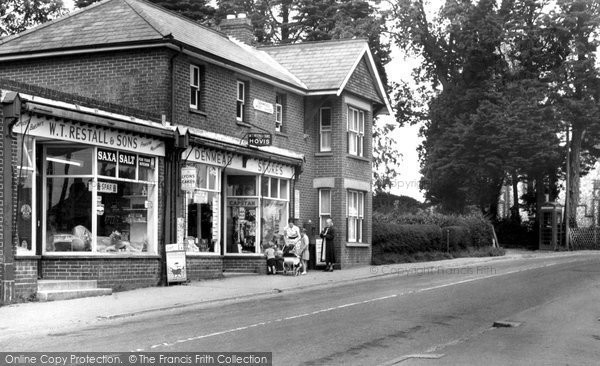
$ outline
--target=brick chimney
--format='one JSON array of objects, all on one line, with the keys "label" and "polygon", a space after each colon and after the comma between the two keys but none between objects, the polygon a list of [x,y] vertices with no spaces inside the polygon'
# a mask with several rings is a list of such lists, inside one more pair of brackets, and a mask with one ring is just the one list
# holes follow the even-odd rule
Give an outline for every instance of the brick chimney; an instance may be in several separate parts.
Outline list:
[{"label": "brick chimney", "polygon": [[253,45],[255,42],[255,38],[253,32],[253,28],[250,19],[247,18],[245,13],[241,13],[236,15],[232,14],[227,15],[227,18],[222,20],[220,24],[220,30],[229,36],[249,45]]}]

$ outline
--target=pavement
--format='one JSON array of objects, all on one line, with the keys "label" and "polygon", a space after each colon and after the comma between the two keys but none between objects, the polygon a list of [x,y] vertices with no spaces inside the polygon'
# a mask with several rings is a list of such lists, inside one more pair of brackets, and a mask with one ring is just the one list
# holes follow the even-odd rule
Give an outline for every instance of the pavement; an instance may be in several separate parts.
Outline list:
[{"label": "pavement", "polygon": [[591,253],[587,251],[571,252],[537,252],[513,250],[507,250],[506,255],[499,257],[463,258],[442,261],[356,267],[332,272],[310,271],[305,275],[295,277],[282,275],[230,274],[225,273],[222,279],[206,280],[162,287],[144,288],[114,293],[109,296],[94,297],[50,302],[34,302],[9,305],[0,307],[0,342],[2,338],[1,334],[14,336],[91,325],[115,319],[125,319],[129,317],[196,306],[233,302],[280,294],[328,288],[341,284],[373,280],[386,276],[397,275],[399,271],[416,271],[420,268],[432,267],[439,268],[451,268],[530,258],[548,258],[585,256]]}]

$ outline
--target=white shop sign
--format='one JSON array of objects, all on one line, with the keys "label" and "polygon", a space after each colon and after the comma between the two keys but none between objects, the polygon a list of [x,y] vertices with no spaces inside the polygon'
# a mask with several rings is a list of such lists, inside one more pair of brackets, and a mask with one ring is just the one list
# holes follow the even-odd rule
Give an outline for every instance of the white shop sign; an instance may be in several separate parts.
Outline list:
[{"label": "white shop sign", "polygon": [[197,171],[195,167],[182,167],[181,172],[181,189],[185,191],[192,191],[196,188],[197,180]]},{"label": "white shop sign", "polygon": [[31,119],[27,118],[23,118],[14,125],[13,132],[21,134],[27,134],[33,136],[87,144],[99,146],[145,154],[161,156],[165,156],[165,147],[164,142],[156,139],[141,136],[126,132],[104,129],[95,125],[81,124],[75,124],[42,118],[35,116],[31,116]]},{"label": "white shop sign", "polygon": [[274,108],[272,103],[268,103],[268,102],[257,99],[253,99],[253,106],[255,110],[261,111],[269,114],[273,114],[274,112]]},{"label": "white shop sign", "polygon": [[194,146],[189,148],[182,153],[182,159],[188,162],[194,162],[220,166],[270,176],[287,179],[291,179],[294,174],[294,170],[293,166],[288,165],[272,161],[271,162],[264,160],[252,158],[247,159],[245,166],[241,155],[209,149]]}]

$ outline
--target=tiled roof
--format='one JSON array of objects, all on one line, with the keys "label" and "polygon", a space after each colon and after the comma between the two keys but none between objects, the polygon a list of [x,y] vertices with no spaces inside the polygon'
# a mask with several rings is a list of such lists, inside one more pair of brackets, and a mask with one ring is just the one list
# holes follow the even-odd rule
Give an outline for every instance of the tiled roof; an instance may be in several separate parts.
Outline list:
[{"label": "tiled roof", "polygon": [[352,39],[350,40],[343,40],[316,42],[309,42],[260,48],[300,79],[310,90],[331,90],[340,88],[346,78],[353,69],[357,61],[364,53],[367,43],[365,39]]},{"label": "tiled roof", "polygon": [[166,41],[175,40],[217,57],[225,62],[237,64],[287,83],[297,88],[306,89],[304,85],[293,75],[264,52],[230,40],[223,34],[207,28],[143,0],[105,0],[61,18],[0,41],[0,57],[9,55],[69,49],[73,48],[109,46],[133,42]]}]

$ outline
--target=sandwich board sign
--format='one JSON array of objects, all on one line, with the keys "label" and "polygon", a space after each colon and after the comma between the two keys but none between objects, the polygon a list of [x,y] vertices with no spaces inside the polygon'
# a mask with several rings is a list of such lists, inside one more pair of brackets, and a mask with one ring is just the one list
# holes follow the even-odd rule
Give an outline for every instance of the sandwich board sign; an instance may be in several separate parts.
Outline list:
[{"label": "sandwich board sign", "polygon": [[166,244],[166,261],[167,281],[168,283],[181,282],[187,282],[186,261],[186,254],[184,244]]}]

